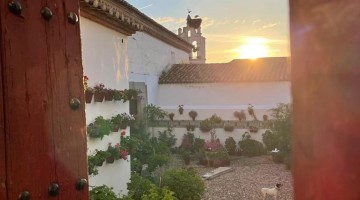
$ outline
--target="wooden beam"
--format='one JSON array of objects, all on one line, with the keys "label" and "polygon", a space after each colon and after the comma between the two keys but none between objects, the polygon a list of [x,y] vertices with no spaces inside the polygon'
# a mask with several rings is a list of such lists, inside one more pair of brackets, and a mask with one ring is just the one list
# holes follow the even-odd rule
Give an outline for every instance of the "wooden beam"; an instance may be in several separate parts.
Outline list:
[{"label": "wooden beam", "polygon": [[293,148],[293,169],[296,200],[340,199],[345,200],[353,200],[360,199],[360,129],[358,125],[360,121],[360,31],[360,2],[353,0],[314,0],[310,1],[298,0],[290,0],[290,9],[292,76],[292,90],[294,111],[292,144]]}]

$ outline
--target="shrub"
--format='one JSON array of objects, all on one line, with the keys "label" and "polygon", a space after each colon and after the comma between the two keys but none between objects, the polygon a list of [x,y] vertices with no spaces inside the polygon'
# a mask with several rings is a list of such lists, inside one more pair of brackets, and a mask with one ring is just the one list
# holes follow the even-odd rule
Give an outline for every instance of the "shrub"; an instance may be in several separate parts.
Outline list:
[{"label": "shrub", "polygon": [[195,120],[196,116],[197,118],[198,113],[196,111],[192,110],[189,112],[189,116],[193,119],[191,120]]},{"label": "shrub", "polygon": [[167,112],[166,112],[159,107],[155,105],[151,104],[150,104],[145,107],[144,108],[144,113],[146,117],[146,119],[150,122],[154,122],[156,120],[161,120],[165,118],[166,115],[167,117]]},{"label": "shrub", "polygon": [[265,150],[263,145],[261,142],[251,139],[251,136],[248,134],[250,133],[245,133],[241,141],[239,141],[239,145],[242,150],[243,155],[252,157],[253,156],[259,156],[265,154]]},{"label": "shrub", "polygon": [[131,182],[127,183],[127,189],[129,190],[128,194],[129,194],[128,196],[135,200],[140,200],[143,195],[147,193],[151,189],[152,185],[153,185],[151,181],[147,179],[142,177],[138,174],[136,173],[132,173],[131,176],[130,181]]},{"label": "shrub", "polygon": [[190,133],[186,133],[188,134],[184,134],[180,148],[183,149],[185,149],[191,151],[193,148],[194,138],[194,134]]},{"label": "shrub", "polygon": [[241,110],[239,113],[239,111],[235,111],[234,114],[235,117],[239,119],[239,121],[246,120],[246,115],[244,111],[245,110]]},{"label": "shrub", "polygon": [[109,135],[112,131],[113,129],[113,125],[110,121],[105,119],[101,116],[95,118],[95,121],[87,126],[87,134],[92,138],[98,138],[102,139],[105,135]]},{"label": "shrub", "polygon": [[176,200],[176,197],[174,196],[174,192],[170,190],[166,187],[161,188],[157,188],[154,184],[152,184],[149,191],[145,194],[142,195],[141,200]]},{"label": "shrub", "polygon": [[268,130],[267,129],[263,135],[262,133],[262,138],[263,142],[265,145],[267,150],[270,151],[276,148],[278,148],[278,140],[279,142],[277,135],[275,135],[272,131]]},{"label": "shrub", "polygon": [[234,126],[230,124],[226,124],[225,126],[224,124],[224,130],[228,132],[230,132],[234,131]]},{"label": "shrub", "polygon": [[225,147],[230,155],[235,155],[236,145],[236,143],[234,139],[232,138],[234,137],[230,137],[226,139],[225,142]]},{"label": "shrub", "polygon": [[116,195],[112,190],[114,188],[110,187],[106,186],[107,185],[101,185],[103,186],[94,187],[90,192],[90,200],[119,200],[119,199]]},{"label": "shrub", "polygon": [[142,165],[140,161],[136,159],[132,159],[130,164],[131,166],[131,170],[132,172],[141,173],[142,167]]},{"label": "shrub", "polygon": [[203,132],[209,132],[212,128],[212,124],[210,120],[208,119],[203,120],[200,124],[200,130]]},{"label": "shrub", "polygon": [[166,165],[168,164],[170,160],[169,156],[160,154],[156,154],[152,156],[151,156],[148,161],[148,168],[149,172],[153,172],[157,167],[162,167],[160,166]]},{"label": "shrub", "polygon": [[165,144],[170,148],[171,148],[175,145],[177,140],[174,134],[172,134],[172,129],[168,130],[166,130],[162,132],[161,131],[157,132],[159,133],[158,140],[160,143],[164,143]]},{"label": "shrub", "polygon": [[170,190],[174,192],[176,197],[181,200],[200,200],[203,194],[205,189],[203,180],[201,178],[193,168],[188,168],[184,169],[172,169],[165,172],[163,178],[163,186],[167,186]]},{"label": "shrub", "polygon": [[205,141],[204,139],[199,138],[195,138],[193,148],[194,152],[198,152],[203,149],[204,149]]}]

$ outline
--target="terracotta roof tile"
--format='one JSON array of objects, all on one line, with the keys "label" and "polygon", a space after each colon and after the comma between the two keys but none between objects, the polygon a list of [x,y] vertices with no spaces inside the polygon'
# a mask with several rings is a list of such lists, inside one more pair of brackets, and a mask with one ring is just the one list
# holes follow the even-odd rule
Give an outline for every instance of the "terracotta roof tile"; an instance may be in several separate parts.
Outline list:
[{"label": "terracotta roof tile", "polygon": [[176,64],[171,67],[169,71],[161,76],[159,80],[159,84],[172,84],[195,83],[206,83],[229,82],[253,82],[276,81],[290,81],[290,73],[289,58],[285,57],[268,57],[266,58],[259,58],[255,60],[241,59],[234,60],[228,63],[204,64]]}]

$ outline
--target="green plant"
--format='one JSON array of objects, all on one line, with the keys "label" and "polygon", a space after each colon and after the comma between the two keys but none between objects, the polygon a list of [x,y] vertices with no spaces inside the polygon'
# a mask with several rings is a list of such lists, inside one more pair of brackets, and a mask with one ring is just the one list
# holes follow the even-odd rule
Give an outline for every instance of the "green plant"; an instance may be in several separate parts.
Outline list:
[{"label": "green plant", "polygon": [[90,123],[87,127],[87,133],[89,137],[94,138],[100,138],[102,139],[105,135],[109,135],[112,132],[113,128],[113,124],[109,121],[111,120],[105,120],[102,116],[98,116],[93,123]]},{"label": "green plant", "polygon": [[236,142],[233,137],[230,137],[226,139],[225,142],[225,147],[229,153],[231,155],[235,155],[236,146]]},{"label": "green plant", "polygon": [[196,170],[192,168],[186,168],[184,169],[171,169],[165,172],[163,176],[163,186],[167,186],[169,189],[175,193],[175,197],[182,200],[200,200],[205,190],[204,183],[200,176],[198,175]]},{"label": "green plant", "polygon": [[145,113],[146,119],[150,122],[154,122],[156,120],[160,120],[164,119],[167,114],[167,112],[166,112],[159,107],[155,105],[151,104],[150,104],[146,106],[145,105],[144,111],[144,115]]},{"label": "green plant", "polygon": [[195,120],[196,116],[197,118],[198,113],[196,111],[192,110],[189,112],[189,116],[193,119],[191,120]]},{"label": "green plant", "polygon": [[94,186],[90,192],[90,200],[120,200],[112,190],[114,188],[110,187],[106,186],[107,185],[103,185],[101,186],[95,187]]},{"label": "green plant", "polygon": [[162,167],[160,166],[167,165],[170,161],[170,157],[167,155],[160,154],[156,154],[154,155],[153,155],[149,158],[148,163],[148,168],[149,172],[153,172],[157,167]]},{"label": "green plant", "polygon": [[184,108],[184,105],[179,105],[178,108],[179,114],[182,115],[184,110],[183,106]]},{"label": "green plant", "polygon": [[215,124],[219,123],[223,122],[222,121],[221,117],[220,117],[215,114],[213,114],[209,119],[211,123]]},{"label": "green plant", "polygon": [[195,138],[193,145],[193,148],[194,152],[199,152],[199,151],[204,149],[205,141],[204,139],[199,138]]},{"label": "green plant", "polygon": [[151,181],[147,179],[142,177],[137,173],[132,173],[131,176],[130,181],[131,182],[127,183],[127,189],[129,190],[128,194],[129,194],[128,196],[135,200],[140,200],[143,195],[147,193],[151,189],[152,185],[153,185]]},{"label": "green plant", "polygon": [[110,145],[112,144],[110,143],[109,142],[107,152],[112,156],[113,156],[115,160],[119,159],[120,157],[119,150],[120,152],[120,144],[118,143],[114,146]]},{"label": "green plant", "polygon": [[105,151],[99,150],[95,150],[95,154],[93,155],[89,155],[88,158],[88,171],[90,175],[97,175],[98,173],[97,167],[102,166],[107,157],[111,154]]},{"label": "green plant", "polygon": [[249,126],[249,130],[251,133],[255,133],[258,132],[259,128],[255,126]]},{"label": "green plant", "polygon": [[168,116],[169,117],[172,122],[175,114],[173,113],[169,113]]},{"label": "green plant", "polygon": [[263,117],[263,121],[268,121],[268,115],[264,114]]},{"label": "green plant", "polygon": [[170,148],[171,148],[175,145],[177,140],[174,134],[172,134],[172,129],[167,129],[169,130],[164,130],[163,132],[159,131],[158,134],[159,132],[158,140],[160,143],[164,143],[165,144]]},{"label": "green plant", "polygon": [[170,190],[166,187],[161,188],[157,188],[156,186],[152,184],[150,187],[150,189],[147,193],[142,195],[141,200],[174,200],[178,199],[174,196],[174,192]]},{"label": "green plant", "polygon": [[187,132],[189,133],[184,134],[182,140],[182,144],[181,142],[180,148],[184,150],[189,150],[190,152],[193,148],[194,139],[194,135],[195,134],[191,133]]},{"label": "green plant", "polygon": [[239,121],[243,121],[246,120],[246,115],[244,111],[245,110],[241,110],[239,113],[239,111],[235,111],[234,114],[235,117],[238,118]]},{"label": "green plant", "polygon": [[124,92],[127,97],[128,100],[135,99],[139,97],[139,94],[143,93],[142,92],[141,90],[135,89],[125,89]]},{"label": "green plant", "polygon": [[270,151],[276,148],[278,148],[278,144],[279,140],[277,135],[271,131],[270,130],[266,130],[264,134],[262,134],[262,138],[263,142],[264,143],[267,150]]},{"label": "green plant", "polygon": [[239,145],[242,150],[242,153],[246,156],[251,156],[249,157],[255,156],[259,156],[265,154],[265,149],[262,143],[258,141],[251,139],[251,137],[249,133],[245,133],[244,135],[243,133],[242,139],[243,140],[239,141]]},{"label": "green plant", "polygon": [[212,128],[212,124],[210,120],[208,119],[203,120],[201,123],[200,121],[200,125],[199,129],[203,132],[209,132]]},{"label": "green plant", "polygon": [[124,104],[128,99],[124,91],[122,90],[114,90],[114,99],[115,101],[119,101],[122,100]]},{"label": "green plant", "polygon": [[291,124],[292,112],[292,108],[291,104],[279,104],[277,107],[272,109],[272,115],[273,119],[272,120],[274,125],[271,127],[271,131],[276,135],[278,142],[278,149],[283,152],[286,153],[290,153],[291,151],[290,141],[291,139]]},{"label": "green plant", "polygon": [[181,149],[180,154],[182,157],[186,165],[188,165],[190,163],[191,157],[191,151],[188,149]]},{"label": "green plant", "polygon": [[234,131],[234,125],[229,124],[225,124],[224,126],[224,130],[228,132],[230,132]]},{"label": "green plant", "polygon": [[135,120],[134,116],[127,113],[123,113],[116,115],[111,118],[111,122],[115,125],[122,126],[122,128],[126,127],[128,125],[133,121]]}]

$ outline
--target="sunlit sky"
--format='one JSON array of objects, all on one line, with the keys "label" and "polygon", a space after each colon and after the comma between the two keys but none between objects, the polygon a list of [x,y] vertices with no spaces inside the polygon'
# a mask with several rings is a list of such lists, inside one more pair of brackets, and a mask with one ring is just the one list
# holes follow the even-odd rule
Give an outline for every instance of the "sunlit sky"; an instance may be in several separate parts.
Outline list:
[{"label": "sunlit sky", "polygon": [[202,32],[204,37],[206,37],[206,51],[207,63],[222,62],[228,62],[234,59],[243,58],[289,56],[289,27],[288,0],[128,0],[129,3],[171,31],[176,33],[177,29],[186,25],[187,9],[191,10],[191,16],[199,15],[203,19],[202,26]]}]

